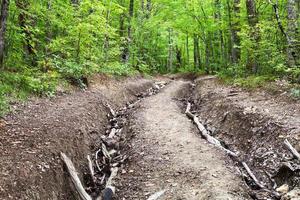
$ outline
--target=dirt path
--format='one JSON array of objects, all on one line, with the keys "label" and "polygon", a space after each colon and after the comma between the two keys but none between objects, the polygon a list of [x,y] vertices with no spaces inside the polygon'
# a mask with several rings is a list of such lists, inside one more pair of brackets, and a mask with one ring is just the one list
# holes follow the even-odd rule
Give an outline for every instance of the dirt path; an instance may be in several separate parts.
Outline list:
[{"label": "dirt path", "polygon": [[167,190],[162,199],[186,199],[190,200],[211,199],[236,199],[240,200],[244,199],[248,199],[241,180],[234,172],[234,168],[226,155],[207,143],[197,135],[197,131],[191,121],[184,115],[174,99],[179,91],[183,89],[188,83],[183,81],[173,81],[162,92],[143,101],[141,107],[134,115],[132,128],[135,133],[135,138],[132,139],[133,161],[123,172],[121,185],[119,187],[122,198],[129,199],[145,199],[152,194],[161,190]]}]

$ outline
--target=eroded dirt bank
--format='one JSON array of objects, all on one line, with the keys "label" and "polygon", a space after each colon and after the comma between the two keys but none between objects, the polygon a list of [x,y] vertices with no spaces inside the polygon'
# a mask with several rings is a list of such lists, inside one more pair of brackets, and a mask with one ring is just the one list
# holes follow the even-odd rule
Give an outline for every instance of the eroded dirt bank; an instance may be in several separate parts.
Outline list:
[{"label": "eroded dirt bank", "polygon": [[98,142],[102,134],[105,133],[105,128],[107,124],[107,110],[103,105],[108,102],[115,108],[137,99],[136,95],[144,91],[152,86],[153,81],[140,78],[135,78],[116,80],[109,80],[105,77],[97,77],[89,90],[83,92],[81,91],[63,95],[52,99],[40,99],[34,100],[22,106],[17,106],[14,112],[2,119],[0,125],[0,199],[74,199],[73,192],[70,188],[71,184],[67,174],[63,172],[63,166],[59,154],[60,151],[65,152],[73,161],[77,168],[81,172],[86,171],[87,163],[86,157],[90,152],[94,152],[99,146]]},{"label": "eroded dirt bank", "polygon": [[151,195],[158,191],[165,190],[165,194],[159,199],[185,199],[189,200],[228,199],[249,199],[242,180],[238,175],[228,156],[200,138],[195,127],[182,111],[178,104],[176,98],[182,90],[186,90],[190,82],[178,81],[173,81],[157,95],[148,98],[143,101],[140,108],[136,110],[131,121],[131,128],[133,136],[131,143],[131,148],[132,154],[129,165],[123,170],[118,187],[118,199],[146,199]]},{"label": "eroded dirt bank", "polygon": [[[229,86],[225,86],[219,82],[216,78],[208,77],[202,77],[195,81],[195,87],[191,99],[194,104],[193,108],[200,117],[201,121],[205,125],[212,135],[224,142],[225,146],[233,151],[238,153],[241,160],[246,162],[260,182],[270,189],[275,191],[281,187],[280,194],[285,199],[300,199],[299,186],[299,161],[293,158],[291,153],[284,144],[284,140],[288,139],[293,146],[299,151],[300,149],[300,103],[295,101],[284,98],[280,95],[271,95],[264,91],[248,92],[238,88]],[[261,190],[254,190],[253,198],[262,199],[270,198],[270,194]],[[251,180],[247,183],[254,189],[257,189],[257,186]],[[291,195],[285,195],[289,190]],[[289,187],[282,187],[285,183]]]},{"label": "eroded dirt bank", "polygon": [[[197,78],[193,88],[190,81],[174,80],[157,94],[151,97],[141,94],[151,87],[155,88],[154,81],[141,78],[111,80],[104,77],[97,77],[89,90],[62,95],[52,99],[38,99],[16,107],[15,111],[0,121],[0,199],[76,199],[68,174],[64,172],[63,166],[58,152],[64,152],[70,156],[81,176],[81,180],[86,184],[89,174],[81,174],[88,171],[86,155],[95,153],[102,144],[101,136],[113,127],[107,116],[108,111],[104,104],[109,103],[114,110],[138,99],[134,107],[123,116],[126,120],[122,140],[126,145],[125,154],[131,156],[125,167],[121,165],[117,181],[117,199],[146,199],[151,195],[159,191],[164,191],[162,199],[214,200],[219,199],[269,199],[275,197],[270,194],[280,187],[283,200],[299,200],[299,190],[300,164],[282,142],[286,139],[300,152],[300,103],[265,93],[263,91],[252,93],[233,87],[221,85],[214,77]],[[199,136],[199,132],[183,112],[188,99],[192,104],[192,112],[197,114],[212,136],[222,141],[225,147],[238,154],[239,160],[247,163],[254,174],[269,191],[259,189],[244,169],[221,150],[209,144]],[[87,191],[91,192],[88,186]]]}]

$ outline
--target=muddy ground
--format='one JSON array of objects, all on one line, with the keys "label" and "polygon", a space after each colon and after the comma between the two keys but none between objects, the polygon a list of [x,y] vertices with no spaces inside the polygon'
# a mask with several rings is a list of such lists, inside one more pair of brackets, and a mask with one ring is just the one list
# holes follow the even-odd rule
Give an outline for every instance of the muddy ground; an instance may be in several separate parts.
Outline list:
[{"label": "muddy ground", "polygon": [[[276,192],[277,188],[287,183],[288,187],[284,192],[290,195],[281,194],[286,199],[299,199],[299,162],[294,159],[283,143],[285,139],[289,140],[296,149],[300,152],[300,103],[285,96],[279,90],[272,94],[262,90],[249,92],[232,86],[225,86],[213,77],[184,77],[184,80],[177,77],[149,79],[141,78],[114,79],[103,76],[98,76],[91,80],[91,87],[85,91],[64,92],[52,99],[34,99],[27,103],[15,106],[14,111],[1,120],[0,127],[0,199],[77,199],[74,189],[59,157],[59,152],[65,152],[73,161],[85,186],[87,182],[87,155],[95,153],[101,146],[101,136],[107,132],[110,123],[107,116],[108,110],[105,104],[109,103],[115,110],[135,101],[149,88],[153,86],[155,80],[171,82],[157,94],[143,99],[125,115],[127,122],[122,134],[126,136],[126,149],[121,150],[130,157],[125,166],[121,166],[116,182],[116,199],[144,199],[161,190],[164,194],[159,199],[223,199],[275,199],[269,192]],[[233,159],[200,137],[199,133],[192,121],[187,118],[184,112],[187,101],[192,102],[192,109],[212,135],[221,141],[225,147],[238,154],[239,160]],[[240,161],[247,163],[254,174],[269,191],[259,189],[240,165]]]}]

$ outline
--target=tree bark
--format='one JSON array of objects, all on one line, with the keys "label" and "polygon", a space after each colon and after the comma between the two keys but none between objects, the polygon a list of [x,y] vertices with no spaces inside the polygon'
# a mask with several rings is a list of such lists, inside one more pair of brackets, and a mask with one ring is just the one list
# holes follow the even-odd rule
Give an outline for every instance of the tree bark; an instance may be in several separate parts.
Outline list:
[{"label": "tree bark", "polygon": [[227,39],[228,37],[227,48],[227,57],[229,62],[233,62],[232,55],[232,45],[233,47],[232,42],[232,18],[231,9],[230,0],[227,0],[226,3],[227,3],[228,25],[229,29],[228,27],[228,34]]},{"label": "tree bark", "polygon": [[152,5],[152,4],[151,0],[147,0],[146,7],[147,11],[146,18],[149,18],[151,13]]},{"label": "tree bark", "polygon": [[241,57],[240,42],[240,38],[238,34],[240,31],[240,0],[234,0],[233,5],[233,10],[234,16],[232,24],[231,33],[233,45],[232,48],[232,59],[235,64],[239,63],[240,57]]},{"label": "tree bark", "polygon": [[186,57],[187,61],[186,59],[186,64],[189,65],[189,61],[190,57],[189,54],[190,56],[189,51],[189,35],[190,34],[186,33],[186,53],[187,59]]},{"label": "tree bark", "polygon": [[298,17],[296,5],[296,1],[294,0],[288,0],[287,3],[287,10],[288,14],[287,16],[288,22],[287,31],[288,47],[287,49],[288,65],[291,67],[295,66],[299,64],[300,50],[300,48],[297,39],[298,34],[299,34],[297,17]]},{"label": "tree bark", "polygon": [[176,47],[176,54],[177,64],[177,68],[181,67],[182,65],[182,56],[181,47],[180,49],[177,45]]},{"label": "tree bark", "polygon": [[168,31],[169,33],[169,38],[168,36],[169,42],[169,48],[168,63],[168,68],[169,72],[173,71],[173,45],[172,34],[172,30],[170,27]]},{"label": "tree bark", "polygon": [[200,55],[198,54],[200,54],[199,49],[199,39],[197,35],[195,33],[194,36],[194,67],[195,69],[199,68],[200,64],[200,60],[198,59],[200,59]]},{"label": "tree bark", "polygon": [[1,5],[0,23],[0,66],[1,64],[0,68],[3,69],[4,67],[4,62],[5,44],[5,36],[7,23],[7,19],[9,11],[9,0],[2,0]]},{"label": "tree bark", "polygon": [[[220,25],[219,27],[218,25],[219,29],[218,31],[217,29],[216,37],[217,35],[216,40],[215,40],[218,46],[219,47],[217,56],[220,56],[216,59],[220,60],[220,63],[223,63],[223,60],[225,56],[224,49],[224,44],[223,31]],[[221,4],[220,0],[215,0],[215,23],[219,25],[221,24],[219,24],[221,21]]]},{"label": "tree bark", "polygon": [[253,45],[252,50],[248,56],[248,61],[247,66],[248,70],[252,72],[252,73],[256,73],[258,69],[257,57],[255,56],[257,49],[258,51],[259,35],[259,30],[257,26],[258,22],[258,18],[256,10],[256,5],[255,0],[246,0],[246,6],[248,18],[248,22],[250,27],[250,35],[252,42]]},{"label": "tree bark", "polygon": [[130,58],[130,46],[132,42],[132,25],[131,23],[134,11],[134,0],[130,0],[129,2],[128,19],[127,17],[128,23],[127,31],[127,36],[124,47],[123,48],[123,52],[122,59],[124,63],[128,63]]},{"label": "tree bark", "polygon": [[19,18],[19,25],[24,35],[24,42],[23,47],[24,45],[25,56],[28,60],[28,57],[32,65],[36,65],[35,56],[35,51],[33,43],[32,33],[30,29],[31,24],[29,23],[31,20],[29,16],[28,17],[29,1],[27,0],[18,0],[16,3],[17,6],[20,11]]}]

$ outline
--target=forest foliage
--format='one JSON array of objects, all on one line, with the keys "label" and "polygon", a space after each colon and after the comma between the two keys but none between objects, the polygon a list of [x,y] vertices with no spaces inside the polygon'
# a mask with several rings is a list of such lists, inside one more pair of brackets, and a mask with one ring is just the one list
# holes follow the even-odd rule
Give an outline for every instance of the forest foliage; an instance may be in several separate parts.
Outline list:
[{"label": "forest foliage", "polygon": [[84,86],[84,78],[95,73],[103,73],[119,75],[131,75],[137,73],[151,74],[155,73],[198,72],[218,74],[222,77],[242,78],[255,77],[251,80],[263,81],[283,77],[295,82],[300,82],[300,22],[299,18],[300,0],[102,0],[1,0],[0,37],[0,112],[7,109],[7,103],[10,98],[22,98],[31,93],[42,95],[49,95],[53,94],[58,83],[64,80]]}]

